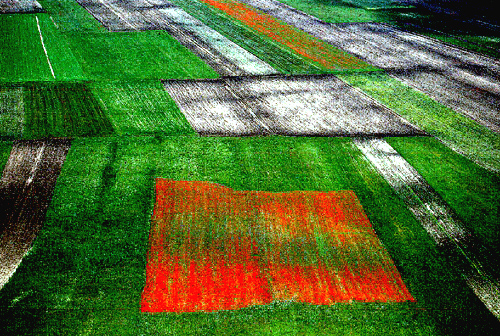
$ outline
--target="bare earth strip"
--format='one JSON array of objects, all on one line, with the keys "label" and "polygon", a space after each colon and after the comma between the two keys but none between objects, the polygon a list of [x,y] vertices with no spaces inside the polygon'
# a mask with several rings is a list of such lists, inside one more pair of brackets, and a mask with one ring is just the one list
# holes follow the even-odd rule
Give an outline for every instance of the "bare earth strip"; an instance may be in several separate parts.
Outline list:
[{"label": "bare earth strip", "polygon": [[76,0],[107,28],[112,31],[162,30],[166,31],[222,75],[228,76],[241,75],[263,75],[278,73],[272,67],[225,37],[193,17],[180,8],[165,0],[114,1],[96,0]]},{"label": "bare earth strip", "polygon": [[409,123],[390,110],[334,76],[324,75],[322,76],[280,76],[225,78],[214,80],[164,81],[164,86],[184,114],[195,131],[203,135],[238,136],[263,135],[271,134],[301,136],[406,135],[420,135],[425,133]]},{"label": "bare earth strip", "polygon": [[311,34],[380,68],[394,71],[394,77],[427,94],[437,101],[475,120],[479,123],[495,132],[500,132],[500,64],[498,60],[451,46],[434,39],[406,32],[384,24],[368,23],[329,24],[274,0],[240,0]]},{"label": "bare earth strip", "polygon": [[0,13],[34,13],[43,12],[42,6],[36,1],[32,0],[4,0],[0,2]]},{"label": "bare earth strip", "polygon": [[446,203],[433,189],[416,170],[383,139],[368,139],[358,138],[353,141],[377,169],[405,203],[416,218],[441,248],[455,261],[470,287],[487,307],[496,317],[500,318],[500,288],[498,283],[485,267],[487,263],[481,261],[481,257],[474,252],[482,249],[463,225]]},{"label": "bare earth strip", "polygon": [[54,140],[20,141],[15,142],[8,161],[4,169],[2,178],[0,182],[0,198],[1,202],[0,215],[0,259],[2,263],[0,270],[0,289],[4,286],[15,271],[24,256],[29,250],[32,243],[43,224],[46,211],[51,199],[53,190],[70,145],[69,140],[61,139]]}]

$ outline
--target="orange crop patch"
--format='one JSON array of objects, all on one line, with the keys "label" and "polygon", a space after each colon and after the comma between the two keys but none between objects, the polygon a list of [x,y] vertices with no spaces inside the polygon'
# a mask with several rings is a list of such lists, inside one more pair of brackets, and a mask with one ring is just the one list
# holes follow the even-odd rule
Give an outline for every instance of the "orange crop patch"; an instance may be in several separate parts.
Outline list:
[{"label": "orange crop patch", "polygon": [[274,300],[294,300],[313,304],[326,305],[353,300],[368,302],[383,301],[401,302],[414,299],[406,288],[388,253],[380,243],[355,194],[351,191],[320,192],[304,191],[281,193],[254,191],[236,191],[223,186],[207,182],[191,182],[156,179],[156,203],[152,220],[146,282],[142,297],[142,312],[182,312],[228,310],[270,303]]},{"label": "orange crop patch", "polygon": [[369,69],[374,70],[375,68],[367,63],[318,39],[275,18],[251,7],[245,4],[230,0],[200,0],[203,2],[218,9],[255,30],[286,46],[301,55],[329,70],[362,69]]}]

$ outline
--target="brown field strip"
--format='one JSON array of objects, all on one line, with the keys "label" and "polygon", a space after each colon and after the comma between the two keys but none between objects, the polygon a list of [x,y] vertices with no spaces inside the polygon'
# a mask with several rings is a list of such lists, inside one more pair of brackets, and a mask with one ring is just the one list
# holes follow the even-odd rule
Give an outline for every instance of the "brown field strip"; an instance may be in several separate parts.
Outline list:
[{"label": "brown field strip", "polygon": [[35,239],[44,222],[46,210],[51,200],[56,181],[70,146],[70,141],[63,139],[55,139],[51,140],[27,141],[15,141],[8,161],[4,169],[0,187],[0,257],[2,264],[0,271],[0,289],[6,283],[17,267]]}]

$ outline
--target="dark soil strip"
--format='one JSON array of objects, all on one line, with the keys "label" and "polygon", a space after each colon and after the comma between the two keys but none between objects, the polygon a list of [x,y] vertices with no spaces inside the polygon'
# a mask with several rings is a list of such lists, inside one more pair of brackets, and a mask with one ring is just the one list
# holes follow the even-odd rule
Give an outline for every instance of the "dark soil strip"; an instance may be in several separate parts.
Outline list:
[{"label": "dark soil strip", "polygon": [[422,135],[426,133],[412,125],[384,106],[334,76],[328,75],[306,76],[234,77],[215,80],[183,81],[164,81],[165,87],[193,127],[200,135],[235,136],[267,135],[272,134],[298,136],[365,136]]},{"label": "dark soil strip", "polygon": [[413,87],[422,91],[443,104],[475,120],[479,123],[495,132],[500,132],[500,62],[492,58],[449,45],[434,39],[406,32],[384,24],[370,23],[329,24],[274,0],[240,0],[305,31],[380,68],[393,71],[395,77]]},{"label": "dark soil strip", "polygon": [[42,226],[47,208],[50,203],[54,187],[70,146],[70,141],[65,139],[54,139],[50,140],[28,141],[15,141],[8,161],[4,169],[0,185],[0,257],[2,264],[0,271],[0,289],[7,282],[27,252]]},{"label": "dark soil strip", "polygon": [[461,272],[467,283],[489,310],[498,318],[500,317],[500,287],[496,278],[492,275],[493,271],[487,269],[491,263],[486,255],[482,255],[480,251],[484,250],[480,243],[463,225],[454,212],[441,197],[414,168],[383,139],[356,139],[355,143],[401,198],[415,217],[434,240],[442,251],[450,258],[453,263]]},{"label": "dark soil strip", "polygon": [[44,12],[41,6],[37,1],[31,0],[5,0],[0,2],[0,13],[37,13]]}]

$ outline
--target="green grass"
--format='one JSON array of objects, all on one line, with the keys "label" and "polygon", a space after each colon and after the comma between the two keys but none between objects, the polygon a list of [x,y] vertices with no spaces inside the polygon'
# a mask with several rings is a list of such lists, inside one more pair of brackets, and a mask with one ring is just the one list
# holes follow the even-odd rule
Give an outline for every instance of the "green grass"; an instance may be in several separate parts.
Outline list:
[{"label": "green grass", "polygon": [[23,137],[29,139],[36,138],[88,136],[109,135],[113,133],[113,127],[106,114],[85,84],[77,83],[54,84],[52,83],[30,83],[25,85],[24,93],[25,116]]},{"label": "green grass", "polygon": [[[80,80],[84,79],[82,71],[71,50],[65,38],[57,29],[47,14],[19,14],[15,15],[0,15],[0,34],[2,42],[0,48],[2,55],[0,62],[0,82],[44,81],[65,80]],[[47,55],[44,50],[38,27],[40,27]],[[52,65],[53,75],[50,67]]]},{"label": "green grass", "polygon": [[85,74],[92,80],[132,80],[155,79],[215,78],[219,75],[201,60],[164,31],[145,31],[143,32],[91,33],[70,35],[71,47],[78,59]]},{"label": "green grass", "polygon": [[426,137],[417,138],[387,138],[386,140],[415,168],[452,208],[458,215],[468,230],[472,232],[490,252],[498,257],[491,260],[498,264],[490,266],[498,270],[500,255],[497,250],[500,243],[500,229],[498,225],[498,219],[500,215],[500,175],[480,167],[462,156],[455,153],[435,139]]},{"label": "green grass", "polygon": [[37,0],[42,6],[45,11],[49,14],[62,32],[66,32],[77,31],[81,32],[85,31],[92,32],[103,32],[107,30],[87,11],[74,0]]},{"label": "green grass", "polygon": [[12,141],[0,141],[0,172],[3,172],[5,165],[6,164],[10,154],[12,147]]},{"label": "green grass", "polygon": [[424,94],[413,89],[388,75],[375,73],[371,74],[339,75],[341,79],[360,89],[372,97],[390,108],[407,120],[440,140],[448,146],[462,153],[468,158],[483,166],[496,171],[500,171],[500,136],[472,120],[435,101]]},{"label": "green grass", "polygon": [[90,84],[92,91],[109,117],[114,127],[116,135],[145,135],[149,134],[182,135],[197,134],[192,128],[173,100],[166,91],[159,81],[143,81],[139,82],[99,82]]},{"label": "green grass", "polygon": [[368,10],[354,6],[340,0],[279,0],[279,1],[299,10],[300,10],[318,18],[326,22],[333,23],[360,22],[376,22],[380,20],[377,12]]},{"label": "green grass", "polygon": [[[30,252],[10,281],[0,292],[0,325],[5,334],[126,334],[205,335],[235,334],[248,335],[284,335],[288,334],[321,335],[344,333],[355,335],[436,335],[441,333],[467,335],[488,334],[499,323],[484,307],[438,250],[427,234],[411,215],[389,186],[370,166],[348,138],[287,138],[283,137],[247,138],[157,137],[75,139],[73,143],[58,181],[44,227]],[[145,258],[148,246],[149,223],[154,199],[154,177],[171,178],[177,180],[212,181],[240,190],[292,191],[297,190],[354,190],[370,219],[382,242],[393,258],[416,302],[400,304],[341,304],[329,307],[318,307],[294,303],[215,313],[140,314],[140,297],[145,279]]]}]

